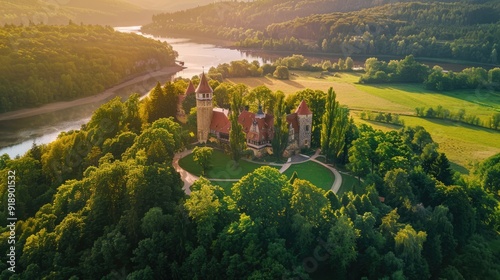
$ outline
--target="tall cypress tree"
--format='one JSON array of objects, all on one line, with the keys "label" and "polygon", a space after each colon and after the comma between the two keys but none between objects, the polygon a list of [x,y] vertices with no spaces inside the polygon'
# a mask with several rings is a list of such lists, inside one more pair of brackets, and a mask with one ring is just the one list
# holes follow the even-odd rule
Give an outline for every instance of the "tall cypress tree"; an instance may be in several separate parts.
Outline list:
[{"label": "tall cypress tree", "polygon": [[285,98],[283,93],[277,93],[276,98],[277,99],[276,104],[274,108],[274,136],[272,140],[272,146],[274,155],[279,159],[282,158],[283,153],[288,145],[288,126],[286,120],[286,115],[285,108],[286,108],[284,100]]},{"label": "tall cypress tree", "polygon": [[444,184],[448,186],[453,184],[453,173],[451,169],[449,161],[444,153],[440,153],[440,154],[436,159],[432,165],[431,168],[431,175],[433,175],[436,179],[440,181]]},{"label": "tall cypress tree", "polygon": [[229,138],[232,159],[237,163],[243,154],[243,152],[246,148],[246,136],[243,130],[242,125],[238,123],[239,112],[242,105],[242,94],[238,92],[233,92],[231,96],[231,110],[229,118],[231,124],[231,128]]},{"label": "tall cypress tree", "polygon": [[336,161],[337,158],[341,153],[345,144],[345,135],[349,126],[348,109],[340,106],[336,99],[336,95],[332,88],[330,88],[327,95],[325,110],[322,121],[321,144],[322,153],[326,156],[328,160]]}]

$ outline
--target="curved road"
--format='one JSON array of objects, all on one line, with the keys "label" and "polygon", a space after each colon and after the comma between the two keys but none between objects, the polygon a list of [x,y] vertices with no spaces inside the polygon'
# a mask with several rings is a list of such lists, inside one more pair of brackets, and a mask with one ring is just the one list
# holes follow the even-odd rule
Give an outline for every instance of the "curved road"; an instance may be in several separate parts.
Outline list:
[{"label": "curved road", "polygon": [[[321,162],[316,159],[320,155],[320,150],[317,150],[315,154],[310,158],[306,156],[301,155],[290,158],[288,162],[281,167],[280,172],[281,173],[285,172],[291,165],[311,160],[323,166],[328,169],[333,173],[335,178],[333,183],[331,189],[336,194],[340,188],[342,184],[342,177],[340,173],[334,168]],[[181,168],[178,163],[180,159],[190,154],[193,150],[185,150],[185,151],[178,153],[174,155],[173,164],[174,169],[179,172],[184,183],[183,188],[187,195],[191,194],[190,187],[199,177],[192,174]],[[240,179],[228,179],[222,180],[212,179],[219,181],[237,181]]]}]

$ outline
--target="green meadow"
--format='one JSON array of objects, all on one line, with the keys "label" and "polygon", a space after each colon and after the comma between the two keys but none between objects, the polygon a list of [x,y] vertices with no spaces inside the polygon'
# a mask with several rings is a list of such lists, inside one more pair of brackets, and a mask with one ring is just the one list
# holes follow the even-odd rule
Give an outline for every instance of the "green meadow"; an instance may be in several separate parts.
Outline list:
[{"label": "green meadow", "polygon": [[[208,178],[225,179],[238,179],[260,167],[264,165],[249,162],[244,160],[240,160],[238,166],[234,165],[234,161],[232,161],[230,157],[220,150],[214,149],[211,162],[211,168],[204,177]],[[195,162],[193,158],[193,154],[192,153],[179,160],[179,165],[184,169],[192,174],[197,176],[201,176],[201,167]]]},{"label": "green meadow", "polygon": [[398,126],[360,120],[359,111],[366,110],[388,112],[406,115],[401,117],[407,126],[422,126],[431,133],[433,139],[440,145],[440,151],[446,153],[454,169],[466,174],[472,168],[474,164],[500,152],[500,132],[446,120],[418,118],[414,116],[416,107],[431,107],[436,108],[439,104],[453,113],[461,109],[465,109],[466,115],[477,115],[483,122],[495,112],[500,112],[500,93],[491,91],[487,89],[467,90],[461,90],[446,92],[436,92],[426,89],[420,84],[395,84],[365,85],[357,83],[361,74],[355,73],[322,74],[317,72],[294,71],[295,75],[288,81],[278,80],[270,77],[248,78],[230,78],[229,82],[246,84],[251,88],[261,85],[265,85],[274,91],[281,90],[287,95],[308,88],[326,91],[331,87],[336,91],[338,102],[349,107],[357,123],[366,123],[383,130],[400,129]]},{"label": "green meadow", "polygon": [[298,178],[309,181],[314,185],[326,191],[330,190],[334,182],[335,178],[334,174],[330,170],[319,164],[315,162],[311,161],[306,162],[297,164],[292,164],[283,174],[290,178],[294,172],[297,172]]}]

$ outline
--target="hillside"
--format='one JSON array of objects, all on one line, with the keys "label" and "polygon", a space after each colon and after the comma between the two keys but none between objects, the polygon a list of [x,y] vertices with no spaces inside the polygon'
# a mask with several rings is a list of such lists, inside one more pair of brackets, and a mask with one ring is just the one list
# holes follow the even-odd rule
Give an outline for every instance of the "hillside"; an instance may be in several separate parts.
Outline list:
[{"label": "hillside", "polygon": [[0,113],[28,107],[34,107],[53,102],[70,100],[99,93],[105,89],[118,83],[125,78],[174,64],[176,53],[168,44],[144,38],[140,35],[120,33],[109,27],[80,25],[72,24],[63,26],[36,25],[27,27],[15,26],[7,26],[0,29]]},{"label": "hillside", "polygon": [[409,55],[445,58],[497,64],[498,60],[497,48],[500,41],[500,4],[495,1],[424,1],[420,2],[398,1],[392,4],[386,4],[393,1],[349,1],[349,5],[340,1],[292,1],[258,1],[250,3],[242,3],[228,2],[212,4],[180,12],[159,14],[153,17],[153,22],[143,27],[143,31],[158,35],[175,34],[216,37],[235,41],[239,47],[272,50],[309,51],[350,55],[354,54],[373,55]]},{"label": "hillside", "polygon": [[178,11],[205,5],[215,2],[212,0],[175,0],[171,1],[155,0],[126,0],[130,3],[148,10],[159,11]]},{"label": "hillside", "polygon": [[[499,190],[500,153],[490,157],[478,165],[476,172],[467,177],[453,176],[447,156],[439,151],[429,131],[421,127],[406,127],[398,131],[384,132],[365,125],[351,125],[340,139],[348,145],[349,167],[360,180],[353,181],[352,190],[336,193],[328,191],[331,181],[318,180],[316,185],[306,180],[302,172],[314,173],[318,179],[324,176],[318,171],[313,172],[307,163],[291,166],[299,171],[293,180],[270,166],[259,167],[224,188],[204,178],[192,183],[188,197],[185,171],[174,168],[172,161],[191,144],[186,135],[193,131],[172,120],[164,106],[153,106],[176,97],[176,92],[186,87],[186,81],[179,80],[162,86],[158,84],[142,102],[136,94],[124,102],[116,98],[98,108],[88,123],[79,130],[63,133],[52,144],[35,146],[22,157],[12,159],[6,155],[0,156],[0,196],[5,207],[0,207],[0,219],[10,223],[0,229],[0,251],[15,257],[0,263],[0,279],[298,279],[310,280],[331,279],[500,279]],[[220,151],[208,156],[210,162],[222,166],[215,179],[226,179],[242,171],[243,159],[236,166]],[[317,104],[310,108],[314,115],[327,115],[334,109],[327,106],[331,102],[338,105],[334,92],[305,90],[316,94],[308,96]],[[237,97],[237,86],[230,91]]]},{"label": "hillside", "polygon": [[60,4],[56,1],[30,0],[1,0],[2,4],[0,7],[0,25],[9,24],[28,24],[31,22],[35,23],[56,24],[67,24],[69,20],[78,23],[82,22],[88,24],[124,25],[141,24],[150,20],[153,11],[145,9],[122,0],[91,0],[87,1],[81,0],[70,0]]}]

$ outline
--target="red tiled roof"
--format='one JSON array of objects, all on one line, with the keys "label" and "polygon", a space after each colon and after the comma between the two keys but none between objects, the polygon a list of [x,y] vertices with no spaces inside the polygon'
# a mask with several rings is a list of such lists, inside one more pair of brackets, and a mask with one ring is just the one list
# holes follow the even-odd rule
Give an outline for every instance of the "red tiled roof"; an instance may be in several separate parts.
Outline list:
[{"label": "red tiled roof", "polygon": [[297,113],[299,115],[311,115],[312,113],[308,107],[305,101],[306,100],[302,100],[302,101],[299,105],[295,113]]},{"label": "red tiled roof", "polygon": [[[256,141],[259,142],[272,140],[274,136],[274,116],[266,114],[264,118],[256,118],[256,114],[248,111],[242,111],[238,118],[238,121],[242,126],[248,140]],[[231,124],[228,117],[229,111],[226,109],[215,108],[213,111],[213,115],[210,128],[212,131],[229,134],[231,128]],[[297,112],[286,116],[286,121],[295,131],[296,134],[299,129],[298,116]],[[255,125],[259,129],[256,131],[252,131]]]},{"label": "red tiled roof", "polygon": [[[229,129],[230,131],[231,124],[228,118],[228,117],[224,111],[217,110],[213,110],[213,114],[210,129],[212,131],[229,134]],[[228,112],[227,108],[225,112]]]},{"label": "red tiled roof", "polygon": [[[272,140],[274,133],[274,126],[273,128],[274,120],[274,116],[266,114],[264,118],[256,118],[255,114],[247,111],[243,111],[239,116],[238,121],[242,126],[244,131],[247,135],[247,139],[255,141],[259,141]],[[258,133],[251,131],[253,125],[256,125],[258,129]]]},{"label": "red tiled roof", "polygon": [[208,83],[208,81],[204,73],[203,72],[200,78],[200,82],[198,86],[195,91],[197,93],[213,93],[213,90]]},{"label": "red tiled roof", "polygon": [[196,92],[196,91],[193,84],[191,80],[190,79],[189,84],[185,92],[185,95],[191,94]]}]

